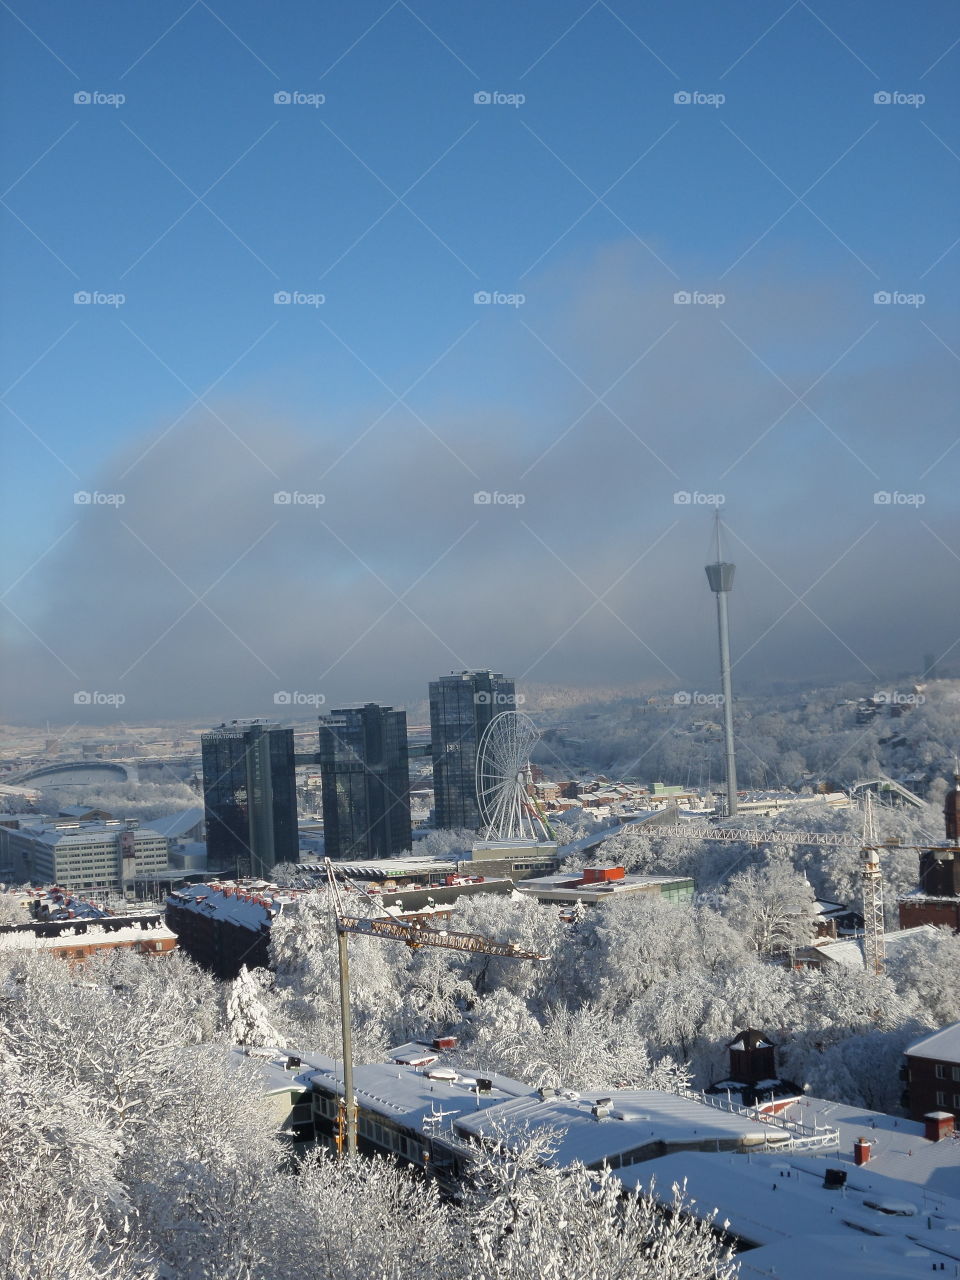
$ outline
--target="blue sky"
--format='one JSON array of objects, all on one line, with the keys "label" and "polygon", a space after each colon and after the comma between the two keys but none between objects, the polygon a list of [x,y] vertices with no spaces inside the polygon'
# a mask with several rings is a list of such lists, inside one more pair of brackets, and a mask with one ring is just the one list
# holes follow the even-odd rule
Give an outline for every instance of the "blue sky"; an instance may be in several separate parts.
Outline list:
[{"label": "blue sky", "polygon": [[[448,616],[453,585],[470,579],[491,625],[471,659],[550,679],[684,678],[662,655],[671,635],[698,621],[709,511],[677,508],[676,491],[723,492],[729,520],[759,564],[749,641],[773,672],[811,648],[791,601],[821,575],[816,673],[894,669],[957,638],[935,585],[956,573],[955,468],[960,147],[956,126],[960,21],[953,5],[876,3],[504,4],[209,5],[181,0],[144,6],[55,3],[5,7],[3,386],[7,391],[3,515],[9,579],[7,634],[22,668],[11,690],[15,718],[39,698],[53,718],[78,683],[142,680],[140,710],[187,712],[213,680],[216,710],[316,677],[316,645],[338,660],[330,697],[360,696],[390,650],[390,625],[354,588],[384,579],[400,593],[444,552],[441,574],[425,584],[397,671],[398,701],[464,651],[466,599]],[[313,640],[270,657],[268,636],[246,631],[235,578],[218,584],[211,636],[192,635],[168,589],[202,591],[242,553],[236,504],[257,510],[248,463],[269,494],[305,479],[324,488],[324,527],[281,527],[247,562],[246,596],[282,582],[292,615],[314,597]],[[580,628],[578,591],[600,563],[604,587],[670,528],[645,565],[662,567],[618,602],[611,632]],[[852,587],[921,566],[906,618],[849,609]],[[691,562],[692,584],[660,631],[627,610]],[[502,522],[465,533],[477,514],[440,494],[523,491],[525,508],[485,513]],[[61,611],[69,601],[101,643],[73,653]],[[76,491],[124,492],[123,508],[79,509]],[[876,490],[923,494],[893,513],[871,503]],[[104,642],[130,626],[129,610],[144,624],[128,653]],[[677,291],[724,297],[720,305],[674,303]],[[277,292],[324,296],[320,305],[274,303]],[[478,292],[524,297],[522,304],[475,304]],[[684,657],[693,675],[710,657],[694,644]],[[879,290],[925,300],[876,305]],[[81,292],[125,300],[75,304]],[[326,636],[329,612],[351,620]],[[277,93],[325,99],[276,103]]]}]

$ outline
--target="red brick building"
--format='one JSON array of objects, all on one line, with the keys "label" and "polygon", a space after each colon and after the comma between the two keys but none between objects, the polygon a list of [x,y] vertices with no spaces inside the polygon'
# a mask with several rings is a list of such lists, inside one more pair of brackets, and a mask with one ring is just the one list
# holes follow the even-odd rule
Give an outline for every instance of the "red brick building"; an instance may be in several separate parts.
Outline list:
[{"label": "red brick building", "polygon": [[960,1021],[930,1034],[905,1050],[906,1062],[907,1092],[910,1114],[914,1120],[922,1120],[932,1112],[950,1112],[955,1118],[960,1118]]},{"label": "red brick building", "polygon": [[128,919],[106,918],[95,921],[79,920],[8,927],[0,932],[0,951],[41,951],[72,962],[81,962],[101,951],[121,949],[152,956],[168,954],[178,947],[176,935],[165,925],[160,915]]},{"label": "red brick building", "polygon": [[918,889],[903,897],[899,903],[899,916],[901,928],[924,924],[950,928],[960,933],[960,774],[955,774],[954,787],[946,796],[944,810],[946,844],[922,850],[920,855],[919,884]]}]

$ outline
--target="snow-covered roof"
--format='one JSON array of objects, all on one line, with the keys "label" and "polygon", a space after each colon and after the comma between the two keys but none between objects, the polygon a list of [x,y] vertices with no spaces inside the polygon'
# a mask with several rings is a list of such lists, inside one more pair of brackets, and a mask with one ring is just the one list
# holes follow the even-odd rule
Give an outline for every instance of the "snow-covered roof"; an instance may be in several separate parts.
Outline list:
[{"label": "snow-covered roof", "polygon": [[795,1239],[747,1251],[739,1256],[740,1280],[807,1280],[869,1280],[928,1280],[932,1271],[948,1258],[931,1242],[931,1248],[898,1237],[842,1236],[805,1236],[800,1247]]},{"label": "snow-covered roof", "polygon": [[662,875],[628,874],[617,880],[585,882],[580,874],[568,872],[532,877],[517,883],[516,890],[527,897],[533,897],[546,901],[570,902],[576,900],[587,902],[605,901],[642,893],[651,893],[670,885],[694,886],[693,878],[679,875]]},{"label": "snow-covered roof", "polygon": [[244,889],[232,884],[209,883],[190,885],[171,891],[167,898],[168,907],[191,910],[206,916],[214,916],[238,926],[254,930],[266,929],[274,917],[297,900],[291,893],[265,889]]},{"label": "snow-covered roof", "polygon": [[[819,956],[831,962],[854,968],[862,968],[864,964],[863,946],[862,939],[847,939],[803,949],[803,955],[808,958]],[[883,935],[885,951],[888,957],[905,943],[919,936],[936,936],[936,928],[929,923],[887,932]]]},{"label": "snow-covered roof", "polygon": [[[276,1047],[252,1047],[234,1046],[229,1053],[228,1061],[233,1067],[245,1062],[254,1064],[263,1081],[265,1093],[274,1093],[299,1088],[306,1090],[310,1088],[311,1078],[316,1071],[332,1071],[336,1065],[333,1059],[320,1054],[293,1048],[280,1049]],[[294,1059],[299,1060],[298,1065],[288,1066]]]},{"label": "snow-covered roof", "polygon": [[[494,1073],[482,1072],[470,1073],[451,1072],[455,1079],[431,1078],[432,1066],[422,1070],[412,1066],[393,1063],[381,1063],[354,1067],[354,1084],[358,1105],[364,1110],[378,1113],[401,1122],[407,1127],[456,1141],[451,1125],[464,1117],[479,1114],[513,1099],[518,1094],[535,1096],[529,1086]],[[332,1062],[311,1077],[317,1086],[336,1094],[343,1094],[342,1072],[339,1065]],[[478,1077],[485,1078],[493,1086],[482,1093],[477,1088]]]},{"label": "snow-covered roof", "polygon": [[[457,862],[442,857],[398,858],[388,860],[348,862],[337,861],[333,864],[335,875],[339,878],[343,876],[350,878],[379,880],[418,875],[457,873]],[[318,874],[325,873],[326,867],[321,863],[303,863],[299,864],[302,870]]]},{"label": "snow-covered roof", "polygon": [[[695,1099],[659,1090],[613,1090],[580,1094],[572,1091],[544,1099],[533,1093],[479,1114],[470,1114],[457,1121],[457,1129],[472,1136],[492,1136],[497,1127],[520,1134],[526,1127],[555,1129],[561,1136],[552,1162],[563,1166],[578,1160],[589,1167],[624,1156],[644,1160],[669,1149],[686,1148],[695,1150],[722,1144],[726,1147],[747,1147],[788,1140],[789,1134],[774,1121],[713,1107]],[[601,1097],[609,1100],[608,1115],[598,1117],[593,1113]]]},{"label": "snow-covered roof", "polygon": [[125,926],[118,929],[109,929],[87,926],[82,933],[63,932],[48,936],[38,935],[29,930],[22,930],[0,933],[0,951],[35,950],[54,950],[68,947],[111,946],[143,941],[176,941],[176,935],[163,925],[146,929],[136,926]]},{"label": "snow-covered roof", "polygon": [[956,1022],[926,1036],[906,1049],[905,1053],[910,1056],[949,1062],[960,1063],[960,1022]]},{"label": "snow-covered roof", "polygon": [[71,823],[63,821],[55,821],[50,823],[23,824],[19,829],[20,833],[40,843],[51,846],[100,844],[122,833],[133,835],[135,845],[147,840],[158,840],[164,838],[151,827],[127,827],[123,821]]},{"label": "snow-covered roof", "polygon": [[871,1157],[865,1173],[856,1175],[876,1180],[874,1189],[890,1188],[893,1182],[906,1182],[920,1188],[960,1199],[960,1138],[931,1141],[924,1137],[924,1125],[920,1122],[814,1097],[805,1097],[780,1114],[788,1120],[802,1121],[806,1125],[830,1125],[839,1132],[839,1149],[819,1156],[803,1156],[822,1172],[824,1162],[846,1169],[851,1177],[856,1167],[854,1161],[854,1144],[860,1136],[871,1142]]},{"label": "snow-covered roof", "polygon": [[113,914],[106,907],[93,901],[89,901],[69,892],[55,891],[52,887],[41,891],[34,891],[32,895],[50,915],[62,911],[73,911],[73,918],[82,919],[99,919]]},{"label": "snow-covered roof", "polygon": [[162,816],[150,820],[150,826],[154,831],[171,839],[179,838],[202,822],[204,815],[204,808],[197,806]]},{"label": "snow-covered roof", "polygon": [[[811,1162],[777,1154],[746,1158],[741,1154],[683,1153],[668,1155],[617,1175],[628,1187],[650,1188],[659,1199],[670,1202],[673,1185],[685,1182],[688,1195],[704,1218],[716,1211],[719,1223],[728,1222],[728,1231],[746,1243],[757,1246],[772,1246],[792,1240],[795,1248],[811,1236],[828,1235],[836,1241],[874,1236],[905,1243],[921,1240],[945,1252],[949,1258],[960,1260],[960,1200],[920,1190],[907,1182],[891,1182],[878,1191],[868,1165],[848,1171],[844,1189],[824,1187],[824,1171],[836,1163],[831,1157]],[[805,1278],[821,1275],[807,1256]],[[763,1274],[780,1276],[779,1270]]]},{"label": "snow-covered roof", "polygon": [[752,1050],[758,1048],[769,1048],[774,1047],[772,1042],[762,1033],[755,1029],[746,1029],[727,1045],[727,1049],[740,1050]]},{"label": "snow-covered roof", "polygon": [[441,1053],[430,1045],[418,1042],[408,1042],[394,1047],[389,1050],[389,1056],[391,1060],[397,1063],[416,1066],[427,1065],[437,1062]]}]

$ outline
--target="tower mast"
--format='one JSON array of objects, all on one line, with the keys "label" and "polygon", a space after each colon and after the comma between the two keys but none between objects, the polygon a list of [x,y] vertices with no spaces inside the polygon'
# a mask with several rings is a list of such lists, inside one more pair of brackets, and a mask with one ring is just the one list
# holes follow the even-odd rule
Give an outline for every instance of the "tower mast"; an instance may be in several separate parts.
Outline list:
[{"label": "tower mast", "polygon": [[872,805],[872,793],[867,789],[865,796],[861,876],[863,884],[863,901],[865,926],[864,947],[865,968],[877,974],[883,974],[885,963],[883,886],[876,829]]},{"label": "tower mast", "polygon": [[717,603],[725,751],[725,769],[727,804],[727,816],[734,816],[737,812],[737,784],[733,728],[732,689],[727,597],[732,588],[736,565],[722,560],[720,537],[720,517],[717,509],[716,517],[717,562],[705,567],[710,589],[716,596]]}]

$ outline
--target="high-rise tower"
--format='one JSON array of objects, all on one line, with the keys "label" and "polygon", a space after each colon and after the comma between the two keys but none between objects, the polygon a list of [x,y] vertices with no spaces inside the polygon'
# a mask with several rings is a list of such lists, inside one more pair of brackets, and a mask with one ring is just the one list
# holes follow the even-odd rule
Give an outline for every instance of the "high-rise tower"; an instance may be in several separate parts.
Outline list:
[{"label": "high-rise tower", "polygon": [[429,688],[436,825],[440,828],[464,828],[477,831],[481,824],[476,787],[477,750],[482,734],[494,716],[502,712],[516,709],[515,684],[513,680],[487,670],[454,673],[431,682]]},{"label": "high-rise tower", "polygon": [[266,877],[277,862],[297,862],[299,855],[293,730],[259,720],[235,721],[204,733],[201,738],[208,859],[209,868],[229,875]]},{"label": "high-rise tower", "polygon": [[319,755],[323,793],[325,855],[331,859],[392,858],[412,845],[406,713],[371,703],[360,708],[338,709],[320,718]]}]

